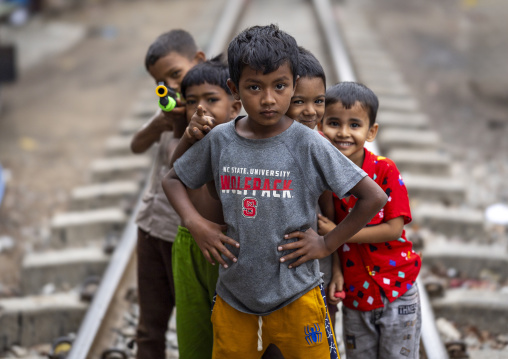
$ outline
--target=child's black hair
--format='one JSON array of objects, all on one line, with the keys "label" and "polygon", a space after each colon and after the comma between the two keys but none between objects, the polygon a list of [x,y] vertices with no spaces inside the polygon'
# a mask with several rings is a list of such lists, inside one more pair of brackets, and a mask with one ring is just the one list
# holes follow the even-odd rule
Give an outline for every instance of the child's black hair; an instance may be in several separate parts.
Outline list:
[{"label": "child's black hair", "polygon": [[229,77],[228,65],[223,60],[222,54],[209,60],[196,65],[189,70],[184,77],[181,84],[181,92],[183,97],[186,98],[186,91],[188,87],[206,83],[218,86],[225,90],[227,94],[231,94],[229,87],[227,85],[227,81]]},{"label": "child's black hair", "polygon": [[285,63],[288,63],[293,75],[293,84],[295,84],[297,78],[298,60],[298,47],[296,41],[292,36],[281,30],[274,24],[263,26],[253,26],[244,30],[231,41],[228,47],[228,58],[230,77],[233,83],[238,86],[241,73],[243,69],[247,66],[257,71],[262,71],[264,75],[270,73],[276,70]]},{"label": "child's black hair", "polygon": [[304,77],[313,78],[320,78],[323,80],[323,84],[326,90],[326,77],[323,69],[320,63],[317,59],[311,52],[304,48],[300,46],[298,49],[299,58],[298,71],[297,71],[300,78]]},{"label": "child's black hair", "polygon": [[367,112],[369,117],[369,126],[374,125],[376,119],[379,102],[377,97],[374,92],[364,85],[356,82],[341,82],[327,89],[325,97],[325,107],[340,102],[344,108],[349,109],[358,101]]},{"label": "child's black hair", "polygon": [[150,46],[145,57],[145,65],[146,69],[155,64],[160,58],[164,57],[170,53],[175,52],[190,59],[192,59],[198,51],[197,46],[191,34],[184,30],[179,29],[175,29],[159,35],[155,41]]}]

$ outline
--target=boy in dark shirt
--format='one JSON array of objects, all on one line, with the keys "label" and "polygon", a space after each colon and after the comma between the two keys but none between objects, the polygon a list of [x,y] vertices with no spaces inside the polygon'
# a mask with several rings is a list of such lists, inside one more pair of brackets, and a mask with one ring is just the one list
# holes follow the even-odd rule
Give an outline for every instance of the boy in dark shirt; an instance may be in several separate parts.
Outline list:
[{"label": "boy in dark shirt", "polygon": [[[137,330],[137,358],[143,359],[164,357],[166,349],[166,333],[170,316],[175,304],[174,287],[171,258],[172,246],[180,219],[162,191],[161,180],[168,171],[169,158],[185,128],[185,108],[181,104],[170,112],[158,111],[134,136],[131,142],[131,148],[134,153],[144,153],[156,143],[157,147],[155,160],[150,178],[150,186],[144,195],[142,205],[137,215],[138,236],[136,252],[138,263],[137,270],[140,314]],[[192,36],[184,30],[172,30],[159,36],[150,46],[145,57],[145,67],[156,83],[162,82],[178,91],[183,77],[191,67],[204,60],[204,53],[199,51]]]}]

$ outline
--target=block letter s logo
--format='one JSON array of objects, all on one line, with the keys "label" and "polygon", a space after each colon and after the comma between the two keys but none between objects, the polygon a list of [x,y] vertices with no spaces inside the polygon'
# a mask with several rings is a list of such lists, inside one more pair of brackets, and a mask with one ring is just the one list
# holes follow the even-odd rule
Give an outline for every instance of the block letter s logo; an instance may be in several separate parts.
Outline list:
[{"label": "block letter s logo", "polygon": [[244,217],[249,218],[255,218],[255,217],[257,213],[257,200],[254,198],[252,198],[247,197],[243,199],[243,204],[242,213]]}]

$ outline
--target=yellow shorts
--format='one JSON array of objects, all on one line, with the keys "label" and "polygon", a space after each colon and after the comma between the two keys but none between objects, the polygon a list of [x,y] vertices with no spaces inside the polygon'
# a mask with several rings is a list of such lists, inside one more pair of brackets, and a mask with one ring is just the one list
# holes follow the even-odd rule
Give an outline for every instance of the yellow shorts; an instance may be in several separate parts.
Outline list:
[{"label": "yellow shorts", "polygon": [[328,358],[339,359],[339,356],[333,331],[327,311],[324,289],[319,286],[311,290],[295,301],[280,309],[262,317],[238,311],[230,306],[217,295],[212,314],[212,319],[214,339],[212,359],[251,359],[259,359],[270,343],[275,344],[281,351],[284,357],[293,359],[302,358]]}]

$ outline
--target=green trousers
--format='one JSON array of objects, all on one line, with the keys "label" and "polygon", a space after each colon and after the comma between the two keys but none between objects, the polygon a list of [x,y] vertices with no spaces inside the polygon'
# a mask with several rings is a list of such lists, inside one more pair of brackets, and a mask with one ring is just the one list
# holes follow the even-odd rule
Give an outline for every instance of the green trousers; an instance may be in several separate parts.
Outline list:
[{"label": "green trousers", "polygon": [[172,260],[176,305],[176,319],[177,335],[180,359],[212,358],[213,332],[211,320],[211,307],[218,277],[218,264],[212,265],[207,261],[190,233],[185,227],[179,226],[172,250]]}]

